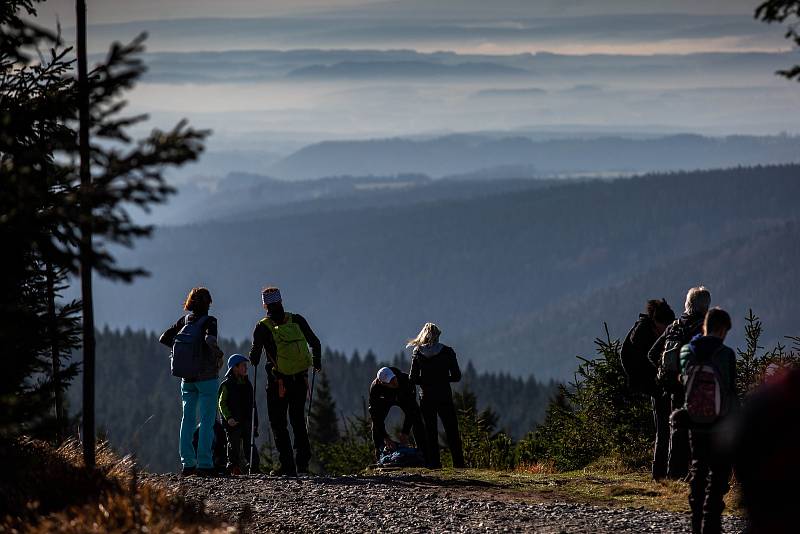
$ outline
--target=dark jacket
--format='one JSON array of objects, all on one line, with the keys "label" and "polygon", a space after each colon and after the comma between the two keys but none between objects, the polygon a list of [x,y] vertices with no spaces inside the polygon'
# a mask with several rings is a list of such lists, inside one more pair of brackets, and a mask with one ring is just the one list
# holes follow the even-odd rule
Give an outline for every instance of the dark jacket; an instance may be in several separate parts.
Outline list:
[{"label": "dark jacket", "polygon": [[624,340],[621,351],[622,362],[628,381],[628,386],[632,391],[651,394],[656,391],[656,376],[657,368],[648,357],[649,351],[658,338],[655,323],[648,314],[640,314],[638,319]]},{"label": "dark jacket", "polygon": [[[258,365],[261,357],[262,351],[265,351],[267,356],[265,364],[266,370],[273,373],[273,366],[277,356],[276,352],[277,348],[271,331],[263,323],[258,322],[255,327],[253,333],[253,340],[249,355],[251,361],[253,365]],[[291,315],[292,321],[298,325],[311,349],[315,368],[319,368],[322,350],[320,341],[313,331],[304,317],[299,314],[293,313]]]},{"label": "dark jacket", "polygon": [[[247,376],[241,378],[237,377],[230,373],[225,377],[220,385],[218,392],[218,406],[222,419],[223,425],[227,426],[227,420],[230,418],[236,419],[237,423],[247,428],[251,426],[252,422],[253,396],[253,387]],[[258,421],[257,410],[256,411],[256,422]]]},{"label": "dark jacket", "polygon": [[724,344],[722,339],[712,336],[705,336],[698,334],[686,345],[682,348],[680,357],[681,373],[685,374],[690,363],[700,361],[709,361],[715,365],[719,371],[722,383],[721,387],[725,389],[725,396],[730,403],[727,408],[732,412],[736,411],[739,405],[736,382],[736,355],[732,349]]},{"label": "dark jacket", "polygon": [[413,353],[410,372],[410,382],[421,386],[421,398],[426,401],[443,402],[452,402],[452,392],[450,383],[460,381],[461,373],[455,352],[451,347],[438,343],[431,345],[416,347]]},{"label": "dark jacket", "polygon": [[675,323],[669,325],[663,334],[655,341],[648,354],[648,358],[656,368],[660,365],[661,359],[667,340],[679,335],[682,346],[689,343],[694,337],[702,332],[702,327],[704,319],[704,315],[700,314],[696,315],[689,315],[685,313],[676,321],[680,327],[676,327]]},{"label": "dark jacket", "polygon": [[[399,388],[391,388],[381,383],[376,379],[371,383],[369,391],[369,413],[374,425],[383,427],[385,419],[392,406],[398,406],[404,413],[404,419],[402,430],[403,434],[409,434],[414,422],[421,417],[416,398],[416,387],[411,382],[407,374],[394,367],[389,367],[398,379]],[[384,428],[383,434],[388,436]]]},{"label": "dark jacket", "polygon": [[[186,382],[199,382],[218,378],[221,362],[212,349],[203,339],[202,350],[203,359],[202,370],[196,379],[191,380],[185,379]],[[187,315],[183,316],[174,324],[161,334],[159,342],[171,348],[172,348],[176,336],[184,326],[188,320],[190,324],[205,316],[196,316],[192,312]],[[210,336],[216,339],[218,336],[218,328],[217,319],[209,315],[203,326],[203,337]]]}]

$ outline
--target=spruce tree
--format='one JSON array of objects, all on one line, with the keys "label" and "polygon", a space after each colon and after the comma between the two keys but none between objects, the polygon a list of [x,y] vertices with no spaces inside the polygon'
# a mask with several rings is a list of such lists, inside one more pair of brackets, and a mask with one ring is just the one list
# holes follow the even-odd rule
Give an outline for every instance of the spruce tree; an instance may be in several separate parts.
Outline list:
[{"label": "spruce tree", "polygon": [[340,436],[338,422],[337,407],[332,395],[328,378],[325,374],[321,374],[318,387],[311,408],[309,426],[309,437],[312,443],[325,445],[334,443],[338,441]]}]

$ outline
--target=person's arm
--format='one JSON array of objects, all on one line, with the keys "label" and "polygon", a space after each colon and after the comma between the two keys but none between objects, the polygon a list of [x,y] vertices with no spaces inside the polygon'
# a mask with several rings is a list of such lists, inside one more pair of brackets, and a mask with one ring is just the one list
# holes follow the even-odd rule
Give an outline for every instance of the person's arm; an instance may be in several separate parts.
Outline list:
[{"label": "person's arm", "polygon": [[420,368],[419,357],[413,354],[411,362],[411,367],[409,373],[409,379],[412,384],[422,385],[421,372]]},{"label": "person's arm", "polygon": [[273,336],[266,326],[259,322],[255,326],[253,333],[253,340],[249,355],[252,365],[258,366],[261,357],[262,351],[266,353],[267,359],[267,369],[276,367],[276,345]]},{"label": "person's arm", "polygon": [[225,356],[218,344],[218,324],[216,318],[209,316],[203,326],[205,334],[205,341],[215,358],[220,360]]},{"label": "person's arm", "polygon": [[232,413],[228,404],[229,394],[227,384],[224,382],[220,388],[218,400],[218,406],[220,414],[222,415],[223,421],[227,423],[232,417]]},{"label": "person's arm", "polygon": [[458,363],[456,354],[451,348],[451,358],[449,372],[449,382],[458,382],[462,379],[462,374]]},{"label": "person's arm", "polygon": [[385,428],[385,417],[387,411],[382,400],[381,401],[380,396],[374,381],[370,386],[369,395],[369,401],[368,410],[372,423],[377,435],[387,439],[389,436]]},{"label": "person's arm", "polygon": [[657,368],[659,367],[661,359],[664,349],[666,342],[666,336],[667,332],[665,331],[656,341],[653,345],[648,352],[648,358],[653,365]]},{"label": "person's arm", "polygon": [[307,342],[311,349],[313,358],[314,369],[321,370],[321,357],[322,349],[320,341],[313,331],[305,318],[301,315],[297,314],[292,315],[293,320],[298,324]]},{"label": "person's arm", "polygon": [[161,334],[159,338],[160,343],[171,348],[174,343],[175,337],[180,330],[185,324],[185,317],[182,316],[178,321]]}]

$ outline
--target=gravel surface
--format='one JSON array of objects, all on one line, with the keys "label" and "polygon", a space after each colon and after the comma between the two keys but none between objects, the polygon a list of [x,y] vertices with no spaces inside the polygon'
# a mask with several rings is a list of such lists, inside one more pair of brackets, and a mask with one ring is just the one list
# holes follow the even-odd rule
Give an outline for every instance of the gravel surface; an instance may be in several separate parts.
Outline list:
[{"label": "gravel surface", "polygon": [[[190,477],[182,480],[178,475],[144,475],[143,479],[166,484],[185,493],[187,497],[204,501],[207,510],[240,524],[246,532],[463,532],[626,533],[632,532],[677,533],[691,532],[687,515],[631,508],[605,508],[576,503],[550,502],[531,494],[518,494],[476,481],[448,481],[419,475],[399,474],[371,476],[278,478],[261,475],[230,478],[208,478]],[[742,519],[725,517],[723,521],[725,533],[742,532],[744,525]]]}]

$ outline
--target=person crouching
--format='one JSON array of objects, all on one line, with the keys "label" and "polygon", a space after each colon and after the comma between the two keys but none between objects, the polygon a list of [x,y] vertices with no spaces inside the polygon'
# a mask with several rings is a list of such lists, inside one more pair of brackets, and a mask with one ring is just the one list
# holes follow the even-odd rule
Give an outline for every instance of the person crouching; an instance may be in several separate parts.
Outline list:
[{"label": "person crouching", "polygon": [[376,461],[380,461],[384,446],[393,449],[395,445],[386,430],[385,421],[392,406],[398,406],[404,413],[404,420],[401,431],[398,437],[401,445],[409,446],[409,434],[413,429],[415,444],[429,462],[426,444],[426,434],[420,410],[416,398],[416,386],[411,383],[408,375],[393,367],[383,367],[378,372],[375,380],[371,383],[369,391],[369,406],[368,411],[371,419],[373,440],[375,447]]},{"label": "person crouching", "polygon": [[258,467],[258,453],[251,454],[251,445],[252,441],[251,428],[255,419],[255,436],[258,435],[258,419],[253,402],[253,388],[248,376],[248,367],[249,359],[241,354],[233,354],[228,360],[227,364],[228,370],[219,388],[218,397],[218,406],[226,436],[227,446],[227,472],[232,475],[241,475],[252,456],[253,460],[252,472],[256,472]]}]

